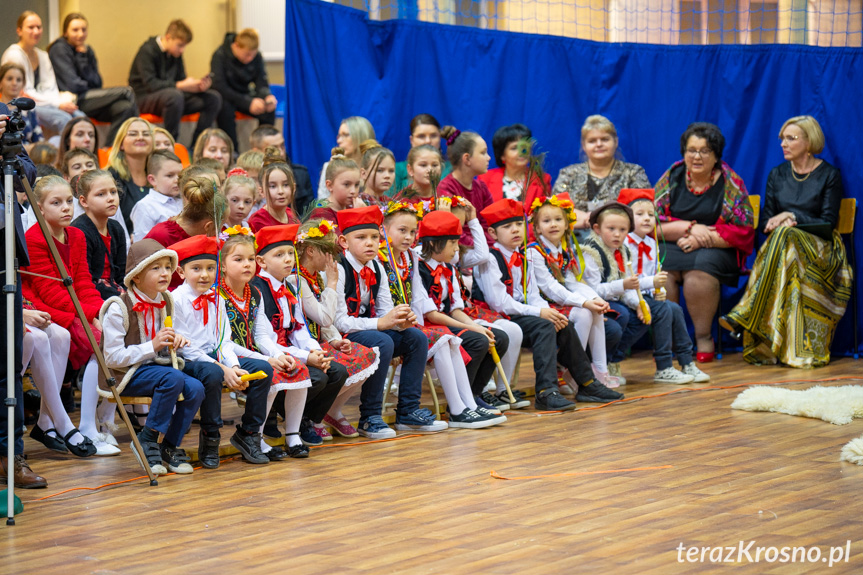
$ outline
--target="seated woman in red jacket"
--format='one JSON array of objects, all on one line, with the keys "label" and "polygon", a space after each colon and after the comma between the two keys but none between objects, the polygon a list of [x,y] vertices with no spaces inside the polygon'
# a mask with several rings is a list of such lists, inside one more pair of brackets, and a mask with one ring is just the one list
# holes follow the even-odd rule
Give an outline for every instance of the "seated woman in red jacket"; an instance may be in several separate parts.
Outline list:
[{"label": "seated woman in red jacket", "polygon": [[515,124],[499,128],[494,134],[492,140],[492,147],[497,167],[480,175],[476,178],[486,184],[494,201],[506,198],[522,202],[527,206],[531,206],[534,199],[550,195],[551,181],[549,174],[543,174],[542,182],[532,175],[525,195],[524,189],[529,158],[521,152],[519,143],[524,140],[530,140],[532,136],[531,130],[523,124]]},{"label": "seated woman in red jacket", "polygon": [[[69,227],[72,221],[74,198],[69,184],[60,176],[46,176],[39,181],[33,191],[67,272],[72,279],[76,294],[86,317],[98,341],[101,334],[101,326],[97,318],[103,301],[92,280],[87,259],[87,246],[85,234],[77,228]],[[79,369],[85,365],[93,352],[86,335],[83,325],[77,315],[70,296],[62,282],[23,273],[22,289],[24,297],[30,301],[36,309],[50,314],[50,322],[70,331],[71,339],[69,359],[73,369]],[[53,261],[47,240],[39,226],[32,226],[25,234],[31,264],[21,271],[60,279],[60,271]],[[96,455],[96,447],[75,429],[66,436],[67,444],[77,456]]]}]

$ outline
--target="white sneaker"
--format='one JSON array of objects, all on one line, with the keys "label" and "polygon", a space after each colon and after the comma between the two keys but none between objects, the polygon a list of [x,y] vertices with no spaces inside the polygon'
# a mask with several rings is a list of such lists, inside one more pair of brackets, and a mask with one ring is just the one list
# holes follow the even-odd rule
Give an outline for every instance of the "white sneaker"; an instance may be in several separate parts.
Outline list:
[{"label": "white sneaker", "polygon": [[702,383],[710,381],[710,376],[702,371],[696,366],[695,361],[683,366],[682,372],[687,375],[693,376],[693,383]]},{"label": "white sneaker", "polygon": [[94,444],[97,450],[95,455],[100,456],[114,456],[120,454],[121,450],[117,447],[97,438],[94,442]]},{"label": "white sneaker", "polygon": [[618,384],[621,385],[626,385],[626,379],[622,376],[620,367],[620,363],[613,363],[609,362],[608,365],[608,371],[609,377],[613,377],[617,378]]},{"label": "white sneaker", "polygon": [[657,371],[654,377],[654,382],[658,383],[679,384],[685,384],[693,382],[694,378],[692,375],[688,375],[672,367]]}]

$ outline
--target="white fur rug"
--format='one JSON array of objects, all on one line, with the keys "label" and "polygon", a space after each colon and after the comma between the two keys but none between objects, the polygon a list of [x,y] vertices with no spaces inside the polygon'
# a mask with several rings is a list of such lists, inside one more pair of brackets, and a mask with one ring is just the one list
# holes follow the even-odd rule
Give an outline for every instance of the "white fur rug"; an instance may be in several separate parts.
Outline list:
[{"label": "white fur rug", "polygon": [[[770,386],[751,387],[740,393],[731,406],[734,409],[750,411],[768,411],[820,419],[836,425],[846,425],[856,418],[863,418],[863,386],[854,385],[825,387],[817,386],[803,390],[792,390]],[[845,445],[839,459],[863,466],[863,435]]]}]

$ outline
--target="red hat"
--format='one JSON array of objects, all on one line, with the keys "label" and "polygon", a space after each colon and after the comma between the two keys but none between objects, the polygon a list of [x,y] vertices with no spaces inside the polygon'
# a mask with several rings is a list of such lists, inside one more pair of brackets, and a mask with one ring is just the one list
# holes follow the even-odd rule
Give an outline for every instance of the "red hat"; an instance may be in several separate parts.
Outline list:
[{"label": "red hat", "polygon": [[342,235],[346,235],[350,232],[366,229],[378,229],[383,222],[383,216],[379,206],[368,206],[366,207],[346,209],[336,212],[337,221]]},{"label": "red hat", "polygon": [[462,226],[458,218],[450,212],[440,210],[436,210],[426,215],[421,221],[419,228],[418,239],[443,239],[447,240],[460,238],[462,234]]},{"label": "red hat", "polygon": [[217,260],[218,246],[218,242],[216,238],[203,235],[196,235],[183,240],[174,244],[169,248],[177,253],[178,259],[181,266],[189,262],[202,259]]},{"label": "red hat", "polygon": [[518,220],[523,220],[524,216],[524,208],[522,202],[506,198],[497,201],[491,204],[482,210],[480,214],[486,221],[489,226],[494,227],[512,222]]},{"label": "red hat", "polygon": [[277,247],[287,245],[292,245],[295,241],[299,227],[298,224],[269,226],[259,229],[255,237],[257,248],[257,255],[263,255],[267,252]]},{"label": "red hat", "polygon": [[618,197],[618,202],[631,206],[634,202],[642,200],[653,202],[656,194],[652,188],[640,189],[635,189],[627,188],[621,190]]}]

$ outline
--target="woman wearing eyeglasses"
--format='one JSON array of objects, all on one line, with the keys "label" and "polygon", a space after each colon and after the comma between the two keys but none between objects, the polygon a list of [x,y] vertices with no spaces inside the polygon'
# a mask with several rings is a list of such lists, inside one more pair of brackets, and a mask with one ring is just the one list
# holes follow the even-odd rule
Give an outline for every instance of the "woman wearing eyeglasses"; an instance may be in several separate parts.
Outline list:
[{"label": "woman wearing eyeglasses", "polygon": [[658,237],[662,269],[670,274],[667,286],[669,299],[678,303],[681,286],[695,330],[698,362],[712,362],[714,355],[714,344],[711,334],[712,322],[720,300],[721,284],[734,286],[738,283],[740,271],[748,255],[752,252],[755,233],[753,213],[744,181],[722,158],[725,140],[718,127],[710,123],[698,122],[689,125],[680,140],[683,159],[676,162],[663,175],[655,186],[656,215],[660,223]]},{"label": "woman wearing eyeglasses", "polygon": [[817,367],[829,364],[831,344],[836,325],[844,313],[851,294],[852,274],[841,237],[836,230],[843,191],[839,170],[824,160],[813,156],[824,151],[825,138],[818,122],[810,116],[796,116],[784,122],[779,136],[785,161],[770,171],[767,182],[765,200],[759,228],[769,239],[760,249],[744,296],[733,311],[719,320],[737,338],[743,337],[745,359],[751,363],[781,363],[794,367]]}]

